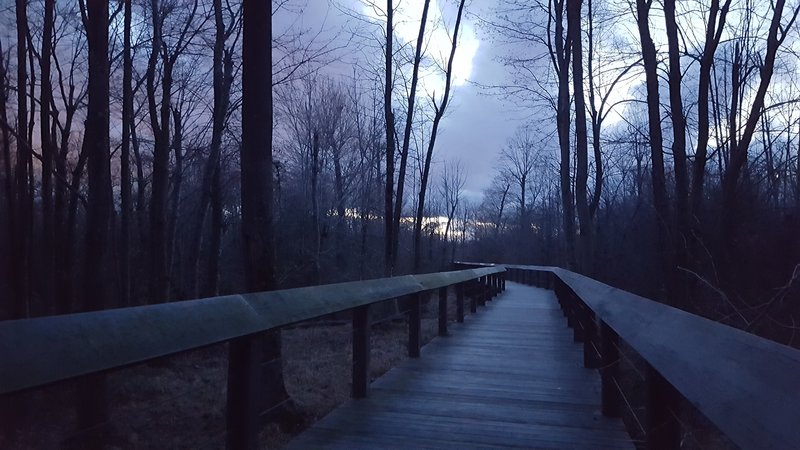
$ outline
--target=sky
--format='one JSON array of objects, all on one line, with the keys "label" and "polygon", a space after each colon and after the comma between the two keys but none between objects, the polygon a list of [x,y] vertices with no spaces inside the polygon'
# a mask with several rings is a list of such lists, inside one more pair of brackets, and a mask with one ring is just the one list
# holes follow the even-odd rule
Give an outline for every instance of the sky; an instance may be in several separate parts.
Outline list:
[{"label": "sky", "polygon": [[[478,28],[475,16],[465,13],[454,65],[454,81],[447,113],[441,121],[435,149],[432,175],[434,179],[447,161],[459,161],[468,176],[464,189],[464,196],[473,201],[480,201],[484,189],[488,188],[494,174],[501,148],[522,122],[520,115],[512,106],[482,89],[479,84],[498,84],[505,76],[505,67],[495,59],[499,50]],[[302,25],[311,28],[323,28],[332,32],[352,24],[352,19],[340,10],[345,7],[377,19],[377,15],[360,0],[308,0],[303,11]],[[450,40],[447,32],[451,32],[457,6],[453,0],[432,0],[429,13],[429,25],[444,15],[450,26],[450,30],[435,29],[427,46],[428,54],[445,59],[450,50]],[[415,42],[423,0],[402,0],[398,3],[396,39]],[[440,98],[444,79],[431,71],[421,75],[422,90],[435,90]],[[464,12],[483,13],[493,4],[492,0],[472,0]],[[338,33],[341,40],[347,33]]]}]

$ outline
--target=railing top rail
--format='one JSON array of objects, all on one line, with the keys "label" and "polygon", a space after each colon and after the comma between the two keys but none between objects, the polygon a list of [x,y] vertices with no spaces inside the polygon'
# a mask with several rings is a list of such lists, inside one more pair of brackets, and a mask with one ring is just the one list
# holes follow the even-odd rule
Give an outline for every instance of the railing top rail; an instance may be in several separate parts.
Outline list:
[{"label": "railing top rail", "polygon": [[797,421],[800,416],[800,351],[737,329],[633,294],[570,271],[555,267],[515,265],[503,265],[507,268],[552,272],[563,282],[602,320],[702,413],[735,443],[742,448],[795,448],[800,442],[800,428]]},{"label": "railing top rail", "polygon": [[144,306],[0,322],[0,394],[5,394],[133,364],[210,345],[394,298],[456,284],[505,271],[502,266],[368,280],[266,292],[232,295]]}]

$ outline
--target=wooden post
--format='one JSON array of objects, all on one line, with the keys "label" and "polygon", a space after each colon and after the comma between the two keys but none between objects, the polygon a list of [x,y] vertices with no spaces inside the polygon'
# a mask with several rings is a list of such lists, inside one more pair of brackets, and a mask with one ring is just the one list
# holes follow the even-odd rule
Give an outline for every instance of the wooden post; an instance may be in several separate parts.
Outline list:
[{"label": "wooden post", "polygon": [[421,293],[411,294],[410,303],[408,329],[409,333],[408,348],[408,355],[412,358],[416,358],[420,356],[421,336]]},{"label": "wooden post", "polygon": [[598,368],[599,363],[596,346],[600,345],[597,336],[597,329],[595,315],[586,305],[582,305],[585,312],[584,333],[584,344],[583,348],[584,364],[584,368],[594,369]]},{"label": "wooden post", "polygon": [[563,310],[565,315],[567,319],[567,324],[569,328],[573,328],[575,326],[574,321],[573,303],[572,292],[569,288],[565,287],[563,296],[564,306]]},{"label": "wooden post", "polygon": [[483,297],[484,293],[483,286],[483,277],[479,277],[476,281],[476,301],[478,305],[484,305],[484,301]]},{"label": "wooden post", "polygon": [[229,344],[228,376],[227,385],[227,450],[255,450],[258,446],[258,432],[259,406],[261,398],[261,387],[263,383],[261,379],[261,341],[254,335],[249,335],[232,340]]},{"label": "wooden post", "polygon": [[657,370],[648,365],[646,378],[647,388],[647,424],[646,437],[648,449],[665,449],[680,448],[681,435],[680,424],[676,417],[678,413],[679,395],[672,385],[665,380]]},{"label": "wooden post", "polygon": [[619,368],[618,336],[614,330],[601,320],[600,327],[601,351],[601,366],[600,370],[602,380],[601,385],[602,415],[609,417],[619,417],[621,414],[621,395],[617,383]]},{"label": "wooden post", "polygon": [[470,284],[470,313],[475,314],[477,311],[477,301],[478,303],[477,297],[479,294],[479,285],[477,280],[473,280]]},{"label": "wooden post", "polygon": [[460,283],[456,285],[456,314],[458,323],[464,323],[464,283]]},{"label": "wooden post", "polygon": [[573,323],[573,338],[574,342],[584,342],[586,339],[586,335],[585,331],[588,318],[587,309],[577,295],[570,291],[571,293],[571,301],[573,305],[572,309]]},{"label": "wooden post", "polygon": [[557,283],[554,287],[553,291],[555,295],[563,314],[564,308],[563,291],[560,283]]},{"label": "wooden post", "polygon": [[438,336],[445,336],[448,334],[447,325],[447,287],[440,287],[439,290],[439,296],[438,329]]},{"label": "wooden post", "polygon": [[352,385],[351,396],[354,398],[363,398],[367,397],[370,383],[369,373],[370,351],[370,324],[369,305],[363,305],[352,310]]},{"label": "wooden post", "polygon": [[504,272],[501,276],[501,290],[504,291],[506,290],[506,280],[508,272]]},{"label": "wooden post", "polygon": [[488,278],[489,277],[485,276],[481,278],[481,293],[480,297],[481,301],[481,306],[485,306],[487,301],[490,300],[488,284]]}]

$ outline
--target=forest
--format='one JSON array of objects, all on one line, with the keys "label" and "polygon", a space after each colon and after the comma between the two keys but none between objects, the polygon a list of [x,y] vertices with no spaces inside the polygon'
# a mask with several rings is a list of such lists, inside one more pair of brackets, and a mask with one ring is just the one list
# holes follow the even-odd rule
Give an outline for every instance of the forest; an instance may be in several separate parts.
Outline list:
[{"label": "forest", "polygon": [[[800,87],[797,83],[800,5],[752,0],[577,0],[419,1],[331,0],[321,23],[303,17],[322,8],[316,1],[273,0],[260,15],[231,0],[7,0],[0,9],[0,319],[15,319],[448,269],[455,260],[560,266],[795,347],[797,281],[800,258]],[[447,108],[467,87],[501,100],[521,124],[498,148],[478,149],[495,155],[496,164],[480,173],[467,172],[468,148],[457,158],[442,159],[437,136],[458,130],[458,112]],[[457,79],[464,24],[497,50],[492,58],[506,73],[491,82]],[[463,186],[473,176],[487,179],[483,193],[470,196]]]}]

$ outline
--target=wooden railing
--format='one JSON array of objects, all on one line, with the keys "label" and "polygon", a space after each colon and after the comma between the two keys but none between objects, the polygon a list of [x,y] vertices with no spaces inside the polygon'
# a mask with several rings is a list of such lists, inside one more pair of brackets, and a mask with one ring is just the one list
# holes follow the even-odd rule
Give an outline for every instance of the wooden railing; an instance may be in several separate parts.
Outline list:
[{"label": "wooden railing", "polygon": [[505,270],[501,266],[387,278],[285,290],[218,297],[154,305],[48,317],[0,322],[0,402],[9,399],[13,394],[43,387],[50,384],[104,372],[220,343],[231,342],[228,365],[228,384],[241,387],[228,392],[227,420],[229,448],[252,447],[257,437],[257,427],[242,425],[258,423],[247,399],[252,395],[253,378],[247,369],[258,365],[253,352],[236,351],[263,332],[345,311],[352,311],[353,330],[352,397],[363,397],[368,394],[369,380],[370,305],[401,297],[409,298],[408,353],[412,358],[420,355],[421,294],[431,291],[439,291],[438,330],[440,335],[447,334],[447,288],[455,288],[457,296],[457,321],[464,321],[464,290],[469,290],[471,312],[503,289]]},{"label": "wooden railing", "polygon": [[623,342],[645,362],[646,398],[644,427],[647,448],[680,448],[682,437],[679,413],[681,402],[687,402],[714,424],[732,443],[744,449],[787,449],[800,447],[800,351],[607,285],[576,273],[555,267],[504,265],[509,280],[554,290],[570,325],[574,330],[574,341],[584,343],[584,365],[589,368],[599,368],[602,378],[602,410],[605,415],[619,416],[624,405],[619,382],[619,344]]}]

